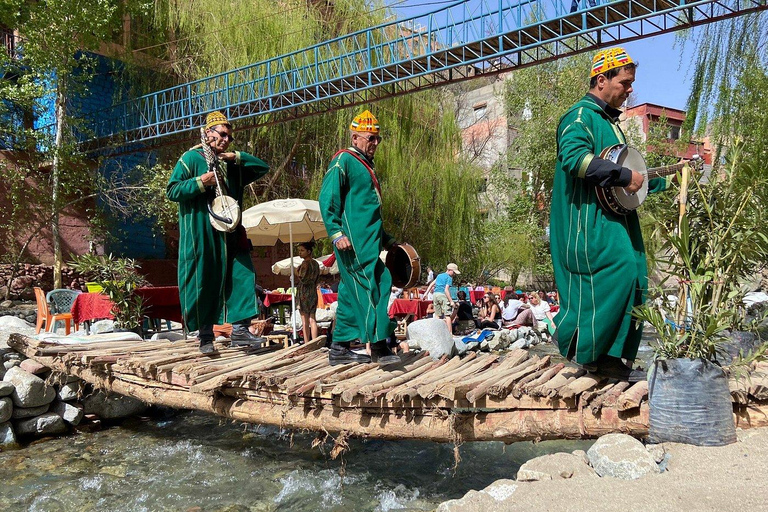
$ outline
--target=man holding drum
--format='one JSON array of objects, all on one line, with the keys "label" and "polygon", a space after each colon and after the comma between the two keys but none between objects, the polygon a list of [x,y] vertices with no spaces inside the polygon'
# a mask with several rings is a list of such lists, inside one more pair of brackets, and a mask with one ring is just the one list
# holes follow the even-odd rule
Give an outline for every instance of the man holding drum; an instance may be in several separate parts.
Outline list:
[{"label": "man holding drum", "polygon": [[215,229],[209,215],[209,189],[217,185],[217,179],[210,165],[218,167],[220,179],[228,189],[229,195],[242,207],[243,187],[267,173],[269,166],[259,158],[244,152],[227,150],[234,139],[232,125],[220,111],[207,114],[203,135],[205,143],[211,151],[199,145],[184,153],[177,162],[166,189],[166,195],[169,200],[179,203],[179,226],[180,232],[178,270],[178,279],[181,307],[186,326],[190,331],[199,330],[200,351],[205,354],[214,353],[214,323],[233,322],[231,341],[233,346],[258,346],[264,339],[249,333],[250,320],[259,313],[255,291],[255,275],[250,256],[250,245],[238,217],[235,221],[238,227],[231,232]]},{"label": "man holding drum", "polygon": [[[392,283],[391,275],[379,257],[381,249],[390,249],[397,244],[383,229],[380,186],[374,170],[374,155],[381,141],[378,120],[367,110],[354,118],[350,126],[351,147],[340,151],[333,157],[323,181],[319,197],[320,206],[327,232],[333,242],[341,277],[338,293],[338,307],[329,358],[330,365],[376,362],[381,366],[400,362],[400,358],[390,351],[386,339],[393,335],[396,324],[388,317],[388,304]],[[351,351],[350,344],[354,341],[371,344],[371,357]]]},{"label": "man holding drum", "polygon": [[[627,143],[618,123],[620,108],[631,92],[637,66],[621,47],[598,52],[593,59],[588,93],[561,117],[557,131],[558,151],[551,208],[550,237],[555,280],[561,297],[561,308],[555,319],[557,329],[555,334],[561,354],[597,375],[636,382],[645,378],[645,374],[624,363],[621,359],[635,360],[642,333],[642,324],[631,316],[632,309],[644,302],[647,289],[647,262],[638,218],[635,210],[624,216],[611,214],[598,207],[595,188],[620,186],[629,194],[636,192],[643,186],[644,174],[599,157],[604,148]],[[664,190],[668,184],[663,177],[649,181],[649,192]]]}]

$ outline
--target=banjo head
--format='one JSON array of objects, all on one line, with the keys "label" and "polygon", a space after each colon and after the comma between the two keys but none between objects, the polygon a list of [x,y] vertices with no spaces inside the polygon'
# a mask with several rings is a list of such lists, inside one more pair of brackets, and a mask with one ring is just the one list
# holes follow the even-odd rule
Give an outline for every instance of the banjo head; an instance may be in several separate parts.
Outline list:
[{"label": "banjo head", "polygon": [[233,232],[240,223],[241,215],[241,211],[239,205],[235,199],[229,196],[221,195],[214,198],[210,205],[211,211],[220,217],[227,219],[231,219],[231,222],[225,222],[209,215],[209,220],[214,229],[224,232]]},{"label": "banjo head", "polygon": [[[613,187],[614,198],[622,208],[629,210],[635,210],[643,203],[647,196],[648,192],[647,167],[641,154],[636,150],[628,146],[614,146],[614,150],[618,153],[609,156],[608,159],[612,159],[615,163],[640,173],[646,178],[641,187],[636,193],[629,194],[621,187]],[[615,161],[610,157],[615,157]]]}]

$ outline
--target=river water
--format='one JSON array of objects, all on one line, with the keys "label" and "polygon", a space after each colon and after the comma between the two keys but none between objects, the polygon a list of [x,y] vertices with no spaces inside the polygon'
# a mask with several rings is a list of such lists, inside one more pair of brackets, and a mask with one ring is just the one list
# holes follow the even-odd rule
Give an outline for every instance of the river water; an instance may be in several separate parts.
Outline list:
[{"label": "river water", "polygon": [[513,478],[521,463],[542,454],[588,448],[592,441],[554,441],[505,445],[495,442],[463,444],[459,450],[461,461],[454,471],[454,445],[409,441],[352,440],[343,461],[330,459],[327,453],[331,446],[312,448],[313,434],[291,434],[274,428],[240,424],[202,413],[161,411],[144,418],[134,418],[100,431],[38,441],[19,450],[0,452],[0,510],[7,511],[313,511],[367,511],[432,510],[442,501],[463,496],[470,489],[481,489],[500,478]]}]

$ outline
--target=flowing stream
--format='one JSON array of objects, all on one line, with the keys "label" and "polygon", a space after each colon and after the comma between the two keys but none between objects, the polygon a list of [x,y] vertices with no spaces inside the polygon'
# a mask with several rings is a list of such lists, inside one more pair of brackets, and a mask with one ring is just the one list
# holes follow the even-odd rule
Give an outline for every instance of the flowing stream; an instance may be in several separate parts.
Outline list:
[{"label": "flowing stream", "polygon": [[340,460],[329,459],[330,444],[312,449],[313,434],[290,434],[274,428],[234,423],[204,413],[162,411],[144,419],[135,418],[104,430],[39,441],[20,449],[0,453],[0,510],[9,511],[270,511],[368,511],[433,510],[440,502],[463,496],[468,490],[483,488],[499,478],[513,478],[522,462],[542,454],[588,448],[592,441],[549,441],[536,444],[525,442],[506,446],[498,442],[468,443],[459,448],[461,460],[454,471],[454,445],[411,441],[350,440],[350,451]]}]

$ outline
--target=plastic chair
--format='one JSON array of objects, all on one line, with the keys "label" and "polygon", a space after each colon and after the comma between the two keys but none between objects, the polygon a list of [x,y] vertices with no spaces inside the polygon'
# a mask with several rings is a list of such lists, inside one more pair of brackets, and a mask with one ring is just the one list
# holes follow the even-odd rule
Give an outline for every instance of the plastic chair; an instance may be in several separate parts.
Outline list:
[{"label": "plastic chair", "polygon": [[[37,316],[36,334],[39,334],[44,324],[46,332],[51,332],[57,321],[63,321],[65,324],[65,334],[70,334],[72,320],[71,307],[78,292],[71,290],[54,290],[48,293],[47,298],[42,288],[36,287],[34,288],[38,311]],[[53,307],[49,308],[48,300],[50,300]],[[60,293],[61,292],[66,292],[66,294]]]},{"label": "plastic chair", "polygon": [[103,287],[97,283],[93,282],[87,282],[85,283],[88,293],[99,293],[103,291]]},{"label": "plastic chair", "polygon": [[462,287],[459,287],[459,291],[463,291],[466,295],[468,301],[471,295],[470,292],[470,289],[467,287],[466,286]]},{"label": "plastic chair", "polygon": [[458,287],[454,286],[450,286],[452,287],[449,287],[449,290],[452,300],[458,300],[457,291],[458,293]]},{"label": "plastic chair", "polygon": [[317,309],[325,309],[325,303],[323,298],[323,294],[321,288],[317,287],[317,292],[318,300]]}]

